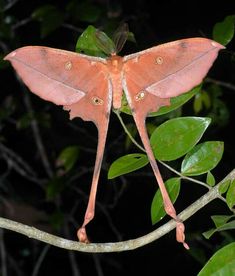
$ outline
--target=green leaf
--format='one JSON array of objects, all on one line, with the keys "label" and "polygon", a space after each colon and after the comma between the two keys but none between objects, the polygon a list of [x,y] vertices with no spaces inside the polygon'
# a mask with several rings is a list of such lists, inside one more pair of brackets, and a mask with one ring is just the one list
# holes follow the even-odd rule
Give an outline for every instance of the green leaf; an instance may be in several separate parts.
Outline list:
[{"label": "green leaf", "polygon": [[218,164],[222,157],[223,151],[223,142],[217,141],[208,141],[210,142],[205,142],[197,145],[186,155],[182,163],[181,168],[181,172],[185,175],[191,176],[203,174],[213,169]]},{"label": "green leaf", "polygon": [[209,170],[207,174],[206,183],[210,186],[214,186],[215,184],[215,179],[213,175]]},{"label": "green leaf", "polygon": [[[153,198],[151,206],[151,216],[152,224],[155,224],[163,218],[166,214],[165,209],[164,211],[164,206],[160,189],[158,189]],[[179,194],[180,188],[180,179],[179,177],[175,177],[175,178],[168,179],[165,183],[166,188],[169,194],[170,198],[173,204],[175,202]]]},{"label": "green leaf", "polygon": [[41,24],[41,36],[44,37],[51,33],[51,32],[55,30],[62,24],[64,20],[64,16],[63,13],[58,10],[55,6],[48,4],[49,5],[44,5],[35,10],[32,15],[32,18],[39,21]]},{"label": "green leaf", "polygon": [[216,227],[217,228],[227,223],[230,219],[234,217],[235,215],[213,215],[215,216],[211,216],[211,218],[213,221]]},{"label": "green leaf", "polygon": [[133,154],[129,154],[121,157],[114,161],[111,165],[108,172],[108,179],[112,179],[121,175],[129,173],[139,169],[147,165],[149,161],[148,160],[147,156],[144,154],[135,153]]},{"label": "green leaf", "polygon": [[192,149],[195,144],[199,141],[211,121],[210,118],[194,117],[179,117],[167,121],[157,127],[151,136],[150,141],[156,158],[160,160],[170,161],[178,158],[186,154],[190,150]]},{"label": "green leaf", "polygon": [[232,221],[227,223],[226,223],[222,225],[215,229],[211,229],[203,233],[203,236],[207,239],[209,239],[214,233],[223,231],[227,230],[231,230],[235,229],[235,220]]},{"label": "green leaf", "polygon": [[193,108],[195,112],[195,113],[199,113],[202,109],[203,104],[202,103],[202,95],[203,94],[199,93],[195,95],[193,104]]},{"label": "green leaf", "polygon": [[210,96],[209,96],[208,92],[203,90],[201,94],[202,96],[202,100],[203,104],[207,110],[208,109],[212,106],[210,105],[212,105]]},{"label": "green leaf", "polygon": [[209,239],[216,231],[217,230],[213,228],[207,231],[202,233],[203,236],[207,239]]},{"label": "green leaf", "polygon": [[193,105],[195,113],[200,113],[198,112],[202,111],[203,107],[206,107],[204,108],[209,109],[211,107],[212,103],[211,104],[211,99],[207,91],[203,90],[200,91],[200,92],[195,95]]},{"label": "green leaf", "polygon": [[66,171],[67,172],[72,169],[76,162],[78,158],[79,152],[79,147],[77,146],[69,146],[65,148],[60,152],[60,153],[57,159],[57,165],[60,166],[64,166],[64,167]]},{"label": "green leaf", "polygon": [[176,97],[172,98],[171,98],[170,102],[171,102],[170,106],[164,106],[160,108],[157,112],[150,113],[149,116],[149,117],[158,116],[168,113],[178,108],[184,104],[188,101],[195,95],[200,91],[201,87],[201,85],[197,86],[188,92]]},{"label": "green leaf", "polygon": [[234,204],[235,206],[235,180],[232,180],[228,189],[226,196],[226,201],[230,209],[233,208]]},{"label": "green leaf", "polygon": [[216,23],[213,29],[213,39],[223,45],[227,45],[232,39],[234,35],[234,29],[235,19],[235,15],[232,15],[225,17],[225,19],[221,22]]},{"label": "green leaf", "polygon": [[[184,104],[191,99],[194,95],[200,91],[201,87],[201,85],[199,85],[188,92],[176,97],[170,99],[171,105],[169,106],[164,106],[160,108],[157,112],[153,112],[148,115],[148,117],[150,117],[159,116],[170,112],[178,108]],[[131,115],[131,111],[125,97],[123,97],[122,103],[121,112]]]},{"label": "green leaf", "polygon": [[96,34],[97,29],[91,25],[87,27],[78,39],[76,45],[76,52],[83,53],[87,55],[95,56],[100,57],[106,57],[106,56],[96,43],[95,32]]},{"label": "green leaf", "polygon": [[219,250],[212,256],[199,273],[198,276],[212,276],[210,275],[216,276],[220,276],[225,275],[223,276],[230,275],[234,275],[235,263],[235,243],[230,243]]},{"label": "green leaf", "polygon": [[232,180],[227,180],[225,181],[221,184],[219,188],[219,192],[221,195],[227,192],[228,189],[230,185],[231,181]]},{"label": "green leaf", "polygon": [[120,111],[126,114],[131,115],[132,115],[132,112],[131,111],[128,103],[127,100],[125,93],[123,93],[122,97],[122,101]]}]

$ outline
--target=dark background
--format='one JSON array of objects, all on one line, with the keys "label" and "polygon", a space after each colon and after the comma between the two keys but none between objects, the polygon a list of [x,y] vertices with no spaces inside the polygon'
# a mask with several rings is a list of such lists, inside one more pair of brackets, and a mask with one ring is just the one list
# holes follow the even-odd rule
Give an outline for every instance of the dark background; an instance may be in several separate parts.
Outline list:
[{"label": "dark background", "polygon": [[[26,110],[23,93],[29,93],[19,85],[10,66],[2,68],[0,80],[3,105],[10,94],[17,103],[13,113],[1,123],[1,140],[13,151],[23,158],[35,171],[38,179],[46,179],[45,185],[54,180],[57,187],[62,185],[62,189],[51,200],[46,199],[45,187],[36,184],[28,178],[23,176],[16,170],[7,168],[3,156],[0,163],[1,181],[2,214],[6,217],[11,217],[70,239],[75,239],[76,227],[81,224],[86,206],[96,149],[97,135],[95,127],[90,123],[85,123],[78,119],[68,122],[68,114],[59,108],[45,102],[30,94],[30,98],[35,112],[40,112],[49,116],[50,127],[46,127],[40,120],[40,133],[55,175],[49,179],[42,165],[30,126],[22,129],[16,127]],[[234,239],[233,232],[217,234],[208,241],[203,238],[202,233],[212,227],[210,216],[216,214],[230,214],[225,204],[217,200],[204,208],[186,222],[186,239],[192,250],[187,251],[175,241],[174,231],[145,247],[128,252],[105,254],[68,253],[67,251],[53,247],[48,248],[40,242],[32,240],[12,232],[4,231],[1,237],[5,247],[8,275],[32,275],[41,252],[48,249],[37,275],[134,275],[138,273],[146,275],[166,275],[171,274],[196,275],[211,255],[225,243]],[[106,29],[110,22],[113,27],[122,21],[127,22],[136,39],[136,44],[128,42],[121,54],[127,54],[169,41],[188,37],[203,36],[211,38],[214,24],[235,13],[233,1],[142,1],[95,1],[84,1],[96,6],[103,13],[92,25]],[[138,172],[107,182],[107,171],[112,161],[125,154],[138,151],[133,147],[126,150],[124,145],[126,138],[116,117],[112,114],[111,118],[105,155],[100,180],[96,218],[88,225],[88,232],[93,242],[105,242],[130,239],[144,235],[158,227],[151,225],[150,205],[157,186],[149,166]],[[80,32],[91,23],[73,17],[65,8],[69,1],[16,1],[12,8],[6,11],[2,17],[12,16],[18,26],[10,36],[1,35],[1,39],[8,48],[1,49],[3,54],[25,45],[43,45],[73,51]],[[221,123],[216,120],[205,134],[204,140],[220,140],[225,142],[225,152],[222,161],[213,172],[218,181],[227,175],[234,167],[234,113],[235,91],[223,88],[221,98],[230,117]],[[40,35],[40,23],[34,20],[27,21],[34,10],[44,4],[51,4],[57,7],[65,17],[64,24],[43,38]],[[219,57],[209,74],[213,78],[229,83],[235,83],[233,54],[235,43],[231,43]],[[80,145],[80,153],[76,168],[67,176],[59,177],[59,171],[55,161],[60,151],[67,145]],[[188,182],[182,182],[181,193],[175,205],[177,210],[182,210],[206,192],[204,188]],[[182,116],[195,116],[191,100],[182,110]],[[4,201],[17,211],[14,216],[5,210]],[[172,176],[167,170],[161,167],[165,179]],[[127,123],[132,122],[131,117],[123,115]],[[201,115],[206,116],[210,111],[203,110]],[[8,170],[7,177],[3,174]],[[66,183],[65,187],[60,183]]]}]

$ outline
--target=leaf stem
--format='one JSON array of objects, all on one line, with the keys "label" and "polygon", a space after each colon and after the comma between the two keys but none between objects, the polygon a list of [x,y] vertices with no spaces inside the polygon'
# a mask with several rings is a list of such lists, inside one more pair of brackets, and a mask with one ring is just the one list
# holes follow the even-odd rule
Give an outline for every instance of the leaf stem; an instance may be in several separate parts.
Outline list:
[{"label": "leaf stem", "polygon": [[[170,166],[164,162],[160,160],[157,160],[157,161],[170,170],[181,177],[183,179],[188,180],[201,185],[207,188],[208,189],[212,188],[211,187],[205,183],[196,179],[189,177],[185,176]],[[119,110],[113,110],[113,111],[117,116],[125,132],[128,136],[129,138],[141,151],[146,152],[144,148],[136,141],[127,128],[123,121]]]},{"label": "leaf stem", "polygon": [[180,178],[191,181],[192,182],[199,184],[205,187],[210,190],[211,188],[210,186],[203,182],[199,180],[186,176],[182,174],[164,162],[160,160],[157,161],[167,168],[176,174],[180,176]]},{"label": "leaf stem", "polygon": [[120,114],[120,111],[116,109],[114,109],[113,112],[115,113],[119,120],[125,132],[129,138],[141,151],[145,152],[145,150],[134,138],[129,131],[124,123]]}]

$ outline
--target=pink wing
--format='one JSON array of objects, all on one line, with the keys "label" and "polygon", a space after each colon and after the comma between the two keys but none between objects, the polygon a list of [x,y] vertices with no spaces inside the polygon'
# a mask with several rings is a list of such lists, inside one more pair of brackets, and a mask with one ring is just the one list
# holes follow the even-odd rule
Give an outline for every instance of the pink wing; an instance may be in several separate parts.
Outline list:
[{"label": "pink wing", "polygon": [[224,48],[223,46],[214,41],[203,38],[193,38],[189,39],[184,39],[164,44],[124,57],[126,84],[137,83],[138,86],[150,93],[161,98],[169,98],[174,97],[188,91],[195,86],[200,83],[207,73],[217,56],[219,50]]},{"label": "pink wing", "polygon": [[70,111],[70,118],[80,117],[86,120],[92,121],[97,125],[99,135],[95,165],[88,205],[82,227],[78,231],[78,236],[81,242],[88,242],[85,229],[86,224],[94,217],[95,202],[97,187],[101,166],[105,144],[109,120],[112,98],[112,91],[105,59],[91,57],[67,51],[45,47],[35,46],[28,46],[16,50],[5,57],[6,60],[9,60],[29,89],[43,99],[50,101],[58,105],[63,105],[65,109]]},{"label": "pink wing", "polygon": [[146,116],[151,112],[156,111],[162,106],[166,105],[170,105],[170,98],[184,93],[200,83],[207,73],[217,56],[220,49],[225,47],[211,40],[202,38],[190,38],[176,41],[160,45],[135,54],[124,57],[123,82],[123,87],[129,104],[133,114],[134,119],[154,173],[159,185],[162,195],[166,212],[177,221],[177,240],[183,243],[186,248],[189,246],[184,242],[184,225],[179,220],[166,190],[151,148],[146,130],[145,123]]}]

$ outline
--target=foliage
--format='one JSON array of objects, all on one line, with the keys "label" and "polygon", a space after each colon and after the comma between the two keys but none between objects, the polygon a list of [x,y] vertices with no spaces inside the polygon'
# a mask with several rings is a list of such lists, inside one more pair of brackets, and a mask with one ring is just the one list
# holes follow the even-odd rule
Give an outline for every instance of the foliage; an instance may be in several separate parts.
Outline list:
[{"label": "foliage", "polygon": [[106,56],[104,52],[98,47],[95,42],[96,42],[95,37],[96,28],[90,25],[90,26],[87,27],[78,39],[77,41],[76,48],[76,52],[78,52],[93,56],[104,57]]},{"label": "foliage", "polygon": [[233,39],[235,26],[235,15],[232,15],[228,16],[221,22],[216,23],[213,29],[213,39],[218,42],[224,45],[226,45]]},{"label": "foliage", "polygon": [[[155,224],[163,218],[166,214],[163,203],[162,198],[162,196],[159,189],[158,189],[153,198],[151,206],[151,218],[152,224]],[[175,178],[171,178],[166,181],[165,182],[166,188],[169,194],[172,203],[176,203],[175,202],[179,194],[180,190],[181,179],[178,177],[173,177]]]},{"label": "foliage", "polygon": [[228,244],[230,245],[225,246],[216,252],[210,259],[205,266],[200,272],[197,276],[222,275],[232,275],[234,274],[235,260],[235,243]]},{"label": "foliage", "polygon": [[[27,222],[41,228],[41,221],[46,229],[69,236],[75,236],[67,229],[76,228],[79,223],[82,202],[87,200],[83,181],[88,187],[93,164],[95,146],[90,145],[95,142],[96,134],[80,127],[78,122],[67,123],[68,118],[56,109],[29,96],[25,88],[15,81],[7,63],[0,60],[1,82],[4,74],[9,84],[0,86],[2,91],[0,113],[0,156],[1,160],[0,181],[1,201],[13,211],[12,201],[20,200],[25,203],[25,212],[18,217],[23,222],[29,209],[35,219]],[[150,114],[148,128],[151,135],[150,140],[156,158],[169,170],[166,174],[166,186],[173,203],[183,194],[182,185],[188,193],[193,193],[201,182],[208,190],[216,185],[219,173],[227,157],[226,144],[223,160],[224,145],[220,136],[218,140],[218,131],[229,123],[229,110],[224,98],[224,86],[206,79],[202,84],[183,95],[171,99],[171,106],[162,108],[157,112]],[[108,39],[119,24],[121,11],[119,4],[115,3],[115,14],[112,6],[107,17],[104,7],[96,2],[71,0],[66,2],[63,6],[55,4],[44,4],[32,8],[27,18],[23,18],[13,10],[20,6],[16,1],[0,1],[0,37],[1,57],[11,50],[27,43],[49,45],[53,37],[60,37],[54,45],[58,48],[57,44],[70,48],[80,32],[75,51],[91,55],[103,57],[107,55],[96,39],[95,34],[97,30],[92,23],[110,36],[102,36],[112,49],[112,42]],[[105,191],[100,184],[102,204],[98,203],[101,212],[107,219],[105,226],[99,226],[97,232],[107,232],[109,228],[117,240],[120,236],[119,227],[114,225],[111,218],[112,210],[118,201],[123,199],[122,195],[127,186],[127,179],[135,180],[136,175],[143,173],[143,169],[149,162],[145,153],[134,151],[129,143],[126,151],[123,146],[124,142],[118,143],[121,129],[117,126],[112,135],[117,138],[109,160],[113,160],[109,166],[105,161],[104,168],[112,182]],[[228,275],[234,267],[234,236],[229,232],[234,229],[235,181],[229,181],[220,186],[220,192],[228,206],[228,214],[218,215],[216,209],[212,218],[215,227],[203,233],[205,239],[198,245],[203,252],[215,243],[209,239],[214,235],[218,235],[221,240],[209,253],[215,253],[198,275],[218,275]],[[134,210],[128,222],[134,218],[142,206],[149,204],[149,212],[144,215],[155,224],[159,223],[165,214],[159,190],[153,189],[150,202],[142,201]],[[228,47],[234,36],[234,15],[228,15],[223,21],[216,23],[213,29],[213,39]],[[40,259],[42,248],[33,249],[27,245],[14,245],[14,251],[17,246],[23,246],[18,258],[27,265],[29,260],[23,256],[26,251],[34,257],[30,259]],[[121,115],[132,129],[131,113],[124,96]],[[134,207],[130,197],[124,210]],[[66,42],[61,33],[66,36],[71,36],[73,41]],[[17,263],[15,252],[8,258]],[[188,185],[184,184],[186,178],[192,181]],[[130,41],[135,42],[132,34],[129,34]],[[125,233],[132,230],[125,226]],[[202,239],[201,234],[197,234],[197,239]],[[145,184],[140,191],[147,189]],[[143,227],[141,222],[136,228]],[[38,210],[43,210],[42,214],[38,214]],[[26,35],[33,31],[33,36]],[[139,44],[132,44],[133,49]],[[131,193],[135,193],[133,185]],[[229,244],[222,248],[223,243]],[[37,26],[32,30],[30,26]],[[132,131],[134,138],[136,131]],[[110,259],[106,262],[113,263]]]}]

